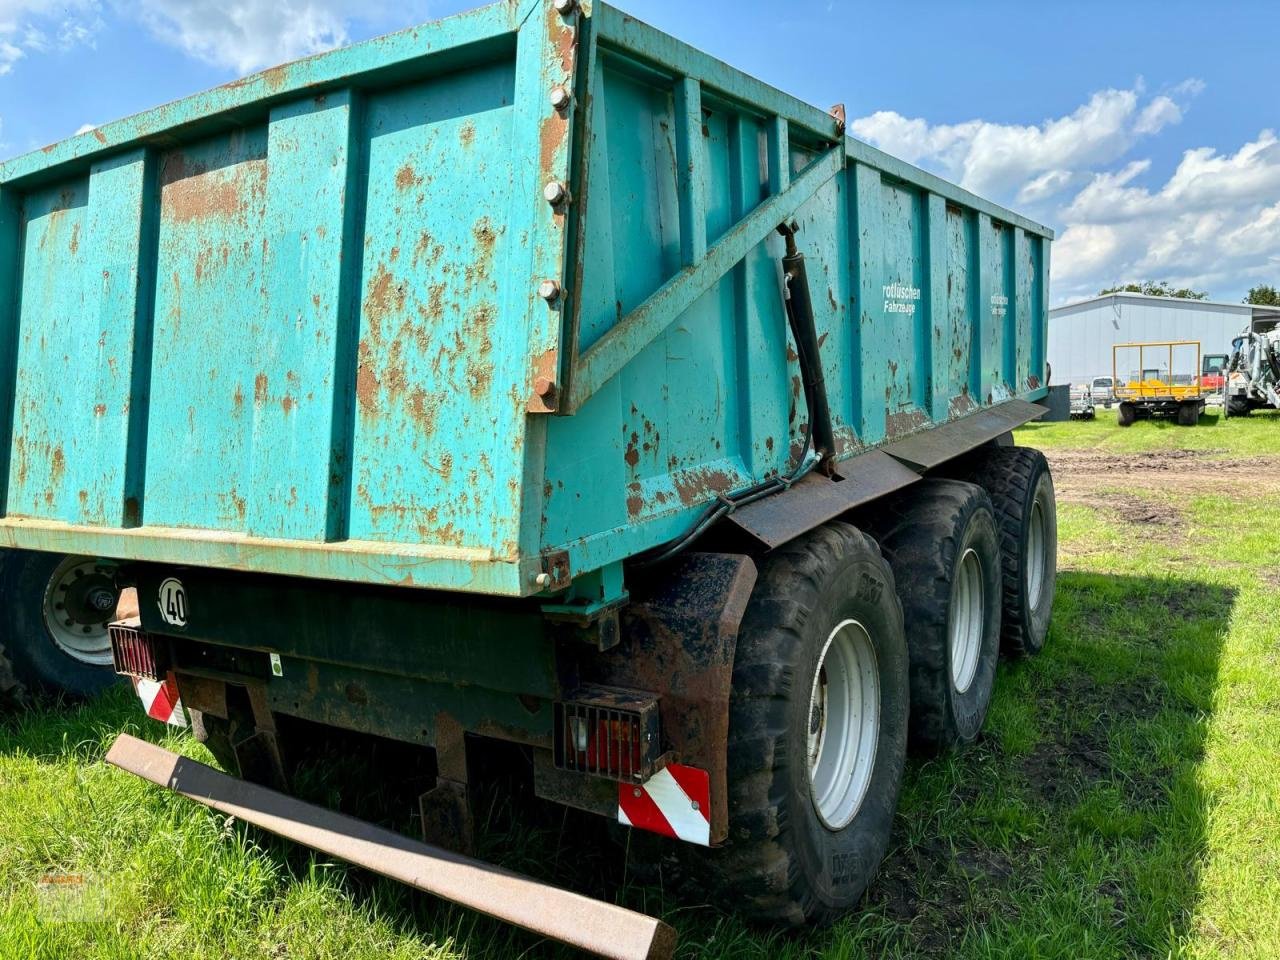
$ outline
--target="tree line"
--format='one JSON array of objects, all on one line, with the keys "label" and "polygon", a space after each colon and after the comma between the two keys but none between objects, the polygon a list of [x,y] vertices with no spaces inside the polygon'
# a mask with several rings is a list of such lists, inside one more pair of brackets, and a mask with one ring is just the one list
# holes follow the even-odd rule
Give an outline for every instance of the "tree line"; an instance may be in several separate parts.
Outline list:
[{"label": "tree line", "polygon": [[[1134,293],[1152,296],[1197,300],[1207,300],[1209,296],[1208,291],[1197,291],[1190,288],[1175,288],[1167,281],[1147,281],[1139,283],[1128,283],[1106,288],[1100,291],[1100,296],[1116,293]],[[1280,290],[1270,284],[1251,287],[1242,302],[1246,304],[1273,306],[1280,306]]]}]

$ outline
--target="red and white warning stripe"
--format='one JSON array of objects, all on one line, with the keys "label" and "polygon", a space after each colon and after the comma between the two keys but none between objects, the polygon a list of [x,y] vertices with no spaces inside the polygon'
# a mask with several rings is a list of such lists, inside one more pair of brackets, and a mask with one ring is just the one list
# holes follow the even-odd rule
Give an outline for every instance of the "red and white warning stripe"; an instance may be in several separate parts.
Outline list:
[{"label": "red and white warning stripe", "polygon": [[618,820],[622,824],[704,846],[710,846],[710,795],[709,774],[702,769],[678,765],[671,765],[659,771],[642,785],[619,784],[619,803]]},{"label": "red and white warning stripe", "polygon": [[188,727],[188,721],[181,702],[176,680],[170,672],[162,682],[139,678],[133,678],[133,684],[148,716],[177,727]]}]

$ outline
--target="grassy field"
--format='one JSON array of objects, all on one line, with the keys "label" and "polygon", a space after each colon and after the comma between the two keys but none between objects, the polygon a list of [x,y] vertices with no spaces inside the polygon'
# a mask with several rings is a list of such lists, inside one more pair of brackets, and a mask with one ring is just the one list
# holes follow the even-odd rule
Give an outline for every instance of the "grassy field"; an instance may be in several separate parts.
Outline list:
[{"label": "grassy field", "polygon": [[[796,934],[761,931],[717,914],[674,876],[637,873],[639,843],[583,818],[540,806],[516,816],[514,803],[493,792],[483,853],[509,866],[659,913],[682,931],[682,957],[1269,958],[1280,956],[1280,620],[1280,418],[1204,422],[1195,430],[1146,422],[1122,431],[1106,413],[1092,424],[1033,425],[1020,432],[1019,443],[1044,447],[1053,461],[1060,493],[1061,571],[1052,635],[1046,652],[1035,661],[1003,665],[986,734],[963,755],[910,764],[892,850],[862,909],[831,929]],[[0,722],[0,957],[506,958],[567,955],[536,939],[279,842],[103,766],[104,745],[125,729],[203,758],[198,746],[145,720],[123,690],[76,710],[38,708]],[[366,813],[383,805],[356,774],[311,785],[323,798]],[[70,875],[83,882],[50,884],[41,879]]]}]

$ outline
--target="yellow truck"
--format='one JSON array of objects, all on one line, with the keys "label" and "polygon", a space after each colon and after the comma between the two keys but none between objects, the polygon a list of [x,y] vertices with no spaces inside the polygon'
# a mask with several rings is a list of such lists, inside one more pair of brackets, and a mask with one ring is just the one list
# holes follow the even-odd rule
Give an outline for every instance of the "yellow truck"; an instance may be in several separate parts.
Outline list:
[{"label": "yellow truck", "polygon": [[[1204,410],[1206,402],[1199,372],[1201,368],[1201,343],[1197,341],[1157,341],[1140,343],[1122,343],[1113,345],[1113,377],[1115,397],[1119,402],[1117,423],[1123,427],[1131,426],[1136,420],[1154,417],[1176,417],[1178,425],[1195,426]],[[1127,366],[1128,376],[1120,375]],[[1137,366],[1131,366],[1136,358]]]}]

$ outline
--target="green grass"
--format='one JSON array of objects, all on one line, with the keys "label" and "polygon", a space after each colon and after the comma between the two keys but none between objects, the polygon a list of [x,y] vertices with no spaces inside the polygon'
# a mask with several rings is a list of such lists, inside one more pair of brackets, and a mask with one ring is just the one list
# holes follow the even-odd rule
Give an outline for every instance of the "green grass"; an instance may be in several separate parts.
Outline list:
[{"label": "green grass", "polygon": [[[684,957],[1236,958],[1280,956],[1280,588],[1280,494],[1273,488],[1233,499],[1198,494],[1180,497],[1176,535],[1155,537],[1100,506],[1067,503],[1061,508],[1062,570],[1051,639],[1037,660],[1002,665],[985,737],[964,754],[910,764],[890,854],[863,907],[832,928],[795,934],[761,931],[711,909],[674,874],[637,872],[652,845],[583,817],[488,795],[483,854],[509,866],[659,913],[681,930]],[[568,956],[529,936],[283,843],[108,768],[101,761],[106,743],[125,730],[207,759],[199,746],[143,719],[127,690],[74,710],[41,707],[0,722],[0,957],[135,958],[486,958]],[[1261,417],[1187,429],[1145,423],[1123,432],[1112,423],[1037,425],[1022,431],[1020,443],[1124,452],[1192,446],[1238,456],[1280,456],[1280,421]],[[331,799],[377,807],[357,775],[323,785]],[[72,892],[51,893],[40,878],[70,874],[85,878]],[[1143,489],[1128,496],[1173,498],[1173,490]]]},{"label": "green grass", "polygon": [[1183,450],[1210,451],[1219,455],[1258,456],[1274,456],[1280,453],[1275,437],[1280,431],[1280,411],[1257,411],[1245,418],[1223,418],[1219,407],[1209,407],[1197,427],[1179,427],[1173,419],[1142,420],[1127,429],[1117,426],[1115,408],[1108,410],[1098,406],[1096,420],[1029,424],[1019,431],[1020,443],[1048,450],[1057,448],[1084,449],[1123,454],[1165,450]]}]

